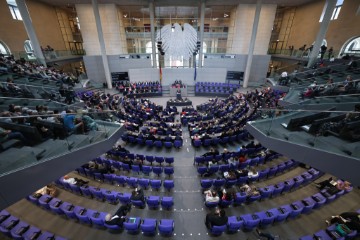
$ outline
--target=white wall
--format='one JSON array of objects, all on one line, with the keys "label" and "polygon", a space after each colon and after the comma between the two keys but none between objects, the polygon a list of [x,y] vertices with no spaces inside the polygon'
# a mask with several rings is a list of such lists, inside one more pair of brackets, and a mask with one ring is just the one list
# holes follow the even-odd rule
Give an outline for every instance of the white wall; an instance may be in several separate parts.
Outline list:
[{"label": "white wall", "polygon": [[[183,69],[167,68],[163,68],[162,71],[163,76],[162,83],[164,85],[168,85],[172,84],[176,80],[182,80],[182,82],[188,85],[195,85],[194,76],[194,68],[187,69]],[[197,75],[196,82],[225,82],[226,78],[226,72],[227,72],[226,68],[201,68],[197,70]],[[129,69],[129,77],[131,82],[150,81],[160,81],[160,74],[159,69],[149,68],[145,68],[143,69]]]}]

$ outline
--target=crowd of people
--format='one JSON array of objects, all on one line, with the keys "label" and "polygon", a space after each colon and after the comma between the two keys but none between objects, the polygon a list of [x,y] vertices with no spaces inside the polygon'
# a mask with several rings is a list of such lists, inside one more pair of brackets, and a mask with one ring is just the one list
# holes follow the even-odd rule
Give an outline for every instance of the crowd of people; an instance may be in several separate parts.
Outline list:
[{"label": "crowd of people", "polygon": [[162,91],[162,87],[159,81],[153,81],[135,82],[131,83],[130,81],[123,81],[118,83],[116,82],[113,83],[114,87],[121,93],[123,93],[124,96],[129,95],[135,94],[154,93],[161,93]]}]

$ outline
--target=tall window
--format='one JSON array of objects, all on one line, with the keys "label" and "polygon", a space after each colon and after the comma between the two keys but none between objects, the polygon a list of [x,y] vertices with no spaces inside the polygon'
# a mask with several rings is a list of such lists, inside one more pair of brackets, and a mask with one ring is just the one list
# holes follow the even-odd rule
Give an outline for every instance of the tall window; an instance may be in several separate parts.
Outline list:
[{"label": "tall window", "polygon": [[15,0],[5,0],[7,1],[10,12],[13,18],[13,19],[18,20],[22,20],[22,17],[20,13],[16,3]]},{"label": "tall window", "polygon": [[28,55],[32,55],[34,51],[30,40],[26,40],[24,43],[24,48],[26,52]]},{"label": "tall window", "polygon": [[[341,10],[344,0],[337,0],[336,7],[335,7],[331,17],[331,20],[335,20],[338,19],[339,14]],[[320,18],[319,22],[322,22],[325,12],[325,6],[324,8]]]}]

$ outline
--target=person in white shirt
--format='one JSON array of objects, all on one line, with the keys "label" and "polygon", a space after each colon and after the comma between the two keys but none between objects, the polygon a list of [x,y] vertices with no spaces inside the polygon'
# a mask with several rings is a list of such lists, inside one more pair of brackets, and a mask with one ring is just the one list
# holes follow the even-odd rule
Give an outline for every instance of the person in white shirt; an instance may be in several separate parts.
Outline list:
[{"label": "person in white shirt", "polygon": [[74,185],[82,186],[88,184],[89,182],[90,181],[85,181],[81,179],[76,178],[72,178],[67,175],[66,174],[63,178],[63,182],[68,183]]},{"label": "person in white shirt", "polygon": [[219,199],[220,201],[218,194],[214,191],[208,190],[204,192],[205,196],[205,201],[209,203],[212,203],[219,202]]},{"label": "person in white shirt", "polygon": [[259,176],[259,174],[254,168],[250,168],[249,172],[248,173],[248,179],[255,178]]}]

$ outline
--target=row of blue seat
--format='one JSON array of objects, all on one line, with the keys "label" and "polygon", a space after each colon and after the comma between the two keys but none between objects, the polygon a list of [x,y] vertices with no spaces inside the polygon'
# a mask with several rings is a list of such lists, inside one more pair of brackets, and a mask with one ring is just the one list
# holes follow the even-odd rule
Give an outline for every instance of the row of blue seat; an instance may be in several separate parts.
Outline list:
[{"label": "row of blue seat", "polygon": [[[336,224],[332,224],[324,230],[321,230],[317,232],[312,235],[307,235],[299,238],[299,240],[312,240],[315,238],[323,240],[332,240],[336,239],[338,240],[353,239],[360,236],[360,232],[359,234],[356,230],[354,230],[344,236],[335,236],[338,234],[334,233],[336,234],[333,233],[336,232]],[[360,210],[356,211],[360,214]]]},{"label": "row of blue seat", "polygon": [[[283,173],[285,171],[298,165],[298,162],[297,162],[293,160],[288,160],[277,165],[260,171],[257,177],[251,178],[250,180],[247,176],[241,177],[237,179],[231,180],[227,179],[226,182],[224,178],[224,181],[220,179],[201,179],[201,184],[202,188],[207,189],[213,186],[214,184],[214,187],[220,187],[226,185],[226,187],[231,187],[237,184],[237,185],[241,185],[245,183],[249,180],[250,181],[256,181],[260,179],[268,178],[274,176],[279,173]],[[220,166],[218,165],[212,165],[208,168],[205,167],[207,172],[208,171],[214,173],[220,170]],[[222,166],[221,171],[225,171],[227,168],[223,167]],[[204,167],[199,167],[197,172],[202,173],[203,169],[199,172],[199,168],[203,168]],[[225,165],[220,165],[223,166]]]},{"label": "row of blue seat", "polygon": [[193,146],[196,147],[200,147],[202,146],[207,147],[212,145],[214,146],[220,144],[234,143],[236,141],[241,142],[247,140],[248,136],[248,134],[246,133],[239,133],[241,134],[231,136],[219,137],[210,138],[202,140],[194,140],[193,142]]},{"label": "row of blue seat", "polygon": [[[311,196],[298,201],[275,208],[254,213],[245,214],[240,216],[232,216],[228,217],[228,224],[221,226],[212,226],[211,233],[215,235],[220,235],[227,230],[230,232],[237,232],[240,228],[247,231],[251,231],[257,227],[265,227],[276,222],[282,222],[288,219],[294,218],[302,214],[306,214],[310,212],[314,209],[316,209],[334,200],[332,197],[325,197],[320,192]],[[338,197],[349,191],[345,191],[343,190],[333,197]]]},{"label": "row of blue seat", "polygon": [[[91,186],[82,186],[82,187],[64,182],[62,179],[60,179],[56,181],[57,185],[62,188],[72,192],[78,195],[85,196],[91,198],[96,198],[96,199],[101,201],[105,201],[105,200],[112,204],[116,204],[120,201],[121,203],[126,204],[130,202],[131,193],[123,193],[115,191],[111,191],[107,189],[102,188],[98,188]],[[172,207],[173,203],[173,198],[171,197],[164,197],[161,199],[161,203],[164,208],[168,208]],[[155,199],[158,197],[153,195],[151,199]],[[173,186],[172,182],[170,185]],[[160,202],[160,197],[159,200]]]},{"label": "row of blue seat", "polygon": [[[262,150],[263,150],[262,146],[261,148],[256,148],[240,149],[239,151],[230,153],[214,155],[206,156],[198,156],[194,157],[194,164],[197,163],[197,165],[204,164],[206,164],[214,159],[216,162],[221,161],[226,161],[232,158],[237,158],[241,156],[242,155],[253,154]],[[255,157],[246,161],[244,168],[249,164],[251,163],[251,167],[253,165],[263,164],[265,161],[265,156],[261,156],[260,154]],[[275,153],[267,157],[267,161],[270,161],[279,157],[283,155]]]},{"label": "row of blue seat", "polygon": [[[279,182],[275,184],[269,185],[265,187],[259,188],[260,195],[249,196],[244,192],[236,192],[234,200],[229,201],[221,199],[219,203],[209,202],[205,202],[205,205],[210,208],[215,207],[219,205],[222,207],[226,207],[232,204],[239,205],[246,202],[249,203],[262,200],[268,198],[277,196],[284,193],[289,192],[316,179],[320,176],[320,172],[312,168],[299,175],[284,181]],[[216,182],[220,180],[214,180],[214,187]]]},{"label": "row of blue seat", "polygon": [[[104,228],[111,230],[119,230],[122,228],[117,225],[110,225],[105,222],[105,216],[108,214],[105,212],[98,212],[98,211],[80,206],[75,206],[68,202],[64,202],[57,198],[54,198],[49,195],[44,195],[39,198],[37,202],[31,199],[32,202],[38,205],[47,210],[49,210],[56,214],[64,215],[68,218],[77,220],[81,223],[87,224],[98,227]],[[160,234],[171,235],[174,229],[174,220],[170,219],[162,219],[158,221],[157,220],[153,221],[153,219],[150,220],[146,218],[142,219],[139,217],[128,217],[127,220],[123,224],[124,229],[129,233],[138,233],[140,230],[146,234],[155,234],[156,226],[157,226]],[[29,198],[33,196],[29,196]]]},{"label": "row of blue seat", "polygon": [[27,223],[12,215],[6,210],[2,210],[0,213],[0,231],[6,236],[15,239],[34,240],[32,239],[41,240],[46,240],[50,239],[57,240],[67,240],[64,238],[56,235],[47,231],[43,231],[40,229]]},{"label": "row of blue seat", "polygon": [[122,135],[121,138],[124,142],[135,144],[144,145],[148,147],[153,147],[162,148],[163,146],[167,148],[173,148],[171,147],[180,148],[183,146],[183,141],[181,140],[174,140],[174,142],[165,141],[159,140],[146,140],[143,138],[136,138],[132,136],[128,136],[125,134],[126,135]]},{"label": "row of blue seat", "polygon": [[[106,153],[119,157],[123,159],[127,157],[128,158],[131,160],[133,160],[137,159],[141,160],[143,164],[145,160],[151,164],[152,166],[153,162],[156,162],[160,164],[160,165],[163,163],[168,163],[170,166],[174,161],[174,157],[166,157],[147,155],[130,153],[120,152],[114,150],[110,150]],[[107,158],[106,158],[99,157],[95,159],[95,161],[100,160],[105,162],[106,163]]]}]

